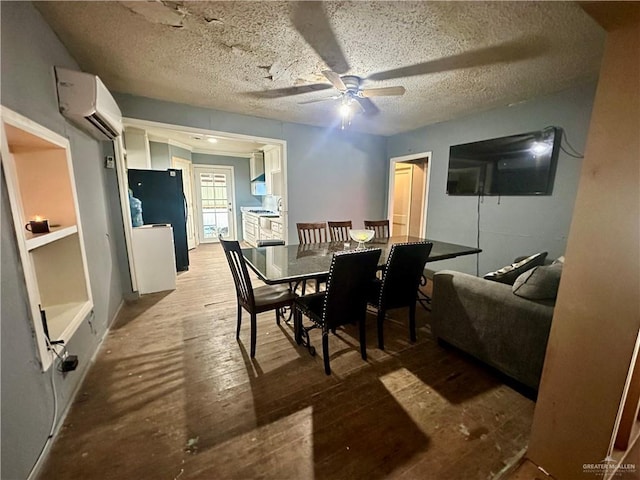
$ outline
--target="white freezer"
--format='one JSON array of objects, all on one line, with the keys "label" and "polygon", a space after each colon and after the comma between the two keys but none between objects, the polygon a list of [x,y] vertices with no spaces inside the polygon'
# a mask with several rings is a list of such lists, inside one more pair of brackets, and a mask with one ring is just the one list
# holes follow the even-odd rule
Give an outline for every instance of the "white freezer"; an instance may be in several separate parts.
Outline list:
[{"label": "white freezer", "polygon": [[170,224],[158,224],[156,225],[146,225],[139,227],[134,227],[132,240],[134,264],[139,293],[143,294],[176,289],[176,267],[173,236],[173,230]]}]

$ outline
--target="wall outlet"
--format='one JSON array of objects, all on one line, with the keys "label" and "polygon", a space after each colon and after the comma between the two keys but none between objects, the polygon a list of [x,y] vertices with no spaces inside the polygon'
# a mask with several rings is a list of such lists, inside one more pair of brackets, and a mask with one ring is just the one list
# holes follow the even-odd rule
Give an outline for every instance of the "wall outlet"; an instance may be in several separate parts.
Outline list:
[{"label": "wall outlet", "polygon": [[115,168],[115,161],[113,156],[106,156],[105,159],[105,168],[107,168],[111,169]]}]

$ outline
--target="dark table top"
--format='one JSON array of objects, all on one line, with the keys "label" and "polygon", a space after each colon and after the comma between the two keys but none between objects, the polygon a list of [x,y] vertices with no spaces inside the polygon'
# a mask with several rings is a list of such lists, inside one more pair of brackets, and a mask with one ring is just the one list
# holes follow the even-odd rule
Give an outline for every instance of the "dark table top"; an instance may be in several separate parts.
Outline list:
[{"label": "dark table top", "polygon": [[[328,274],[333,253],[346,250],[355,250],[358,242],[337,242],[263,247],[242,249],[243,254],[249,265],[259,278],[268,284],[287,283],[313,278]],[[478,248],[409,236],[396,236],[387,238],[375,238],[366,244],[366,248],[380,248],[382,252],[379,263],[382,267],[386,262],[392,245],[396,243],[431,241],[433,245],[428,262],[437,261],[482,252]]]}]

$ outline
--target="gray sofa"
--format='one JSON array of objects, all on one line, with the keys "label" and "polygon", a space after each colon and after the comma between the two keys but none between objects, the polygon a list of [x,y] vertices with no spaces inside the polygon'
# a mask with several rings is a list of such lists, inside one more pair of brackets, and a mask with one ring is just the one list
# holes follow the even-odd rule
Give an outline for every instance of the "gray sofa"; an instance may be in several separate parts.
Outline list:
[{"label": "gray sofa", "polygon": [[432,302],[432,332],[437,339],[442,340],[492,366],[530,388],[538,389],[554,307],[554,300],[529,300],[513,294],[511,285],[496,282],[455,271],[445,270],[434,274]]}]

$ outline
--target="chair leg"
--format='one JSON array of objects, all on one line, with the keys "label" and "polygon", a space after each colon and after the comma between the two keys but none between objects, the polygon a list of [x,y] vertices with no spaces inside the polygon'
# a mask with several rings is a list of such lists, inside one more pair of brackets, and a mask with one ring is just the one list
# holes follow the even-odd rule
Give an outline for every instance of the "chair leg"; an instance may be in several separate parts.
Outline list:
[{"label": "chair leg", "polygon": [[367,360],[366,345],[366,329],[365,320],[363,317],[358,323],[359,327],[360,347],[361,352],[361,356],[363,360]]},{"label": "chair leg", "polygon": [[[294,337],[297,345],[301,345],[302,341],[301,340],[301,324],[302,324],[301,320],[302,314],[300,310],[296,309],[294,311]],[[294,308],[296,307],[291,307]]]},{"label": "chair leg", "polygon": [[383,334],[384,323],[385,311],[382,309],[378,309],[377,316],[377,323],[378,341],[378,345],[379,349],[384,350],[384,332]]},{"label": "chair leg", "polygon": [[319,293],[320,291],[320,280],[316,278],[315,281],[315,293]]},{"label": "chair leg", "polygon": [[239,339],[240,335],[241,326],[242,318],[242,308],[239,302],[237,305],[237,322],[236,339]]},{"label": "chair leg", "polygon": [[322,339],[323,353],[325,373],[329,376],[331,374],[329,354],[328,337],[328,332],[323,330]]},{"label": "chair leg", "polygon": [[255,357],[256,346],[257,326],[257,321],[256,314],[252,312],[251,317],[251,337],[250,354],[251,358]]},{"label": "chair leg", "polygon": [[276,308],[275,310],[276,316],[276,323],[279,327],[280,323],[280,308]]},{"label": "chair leg", "polygon": [[416,303],[414,302],[410,305],[409,316],[410,339],[411,343],[416,341],[416,323],[415,319],[416,307]]}]

